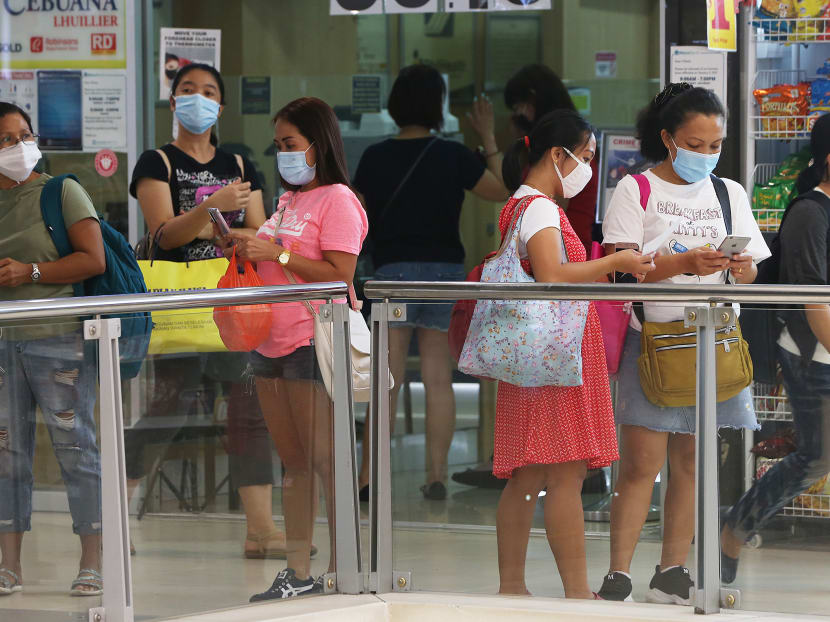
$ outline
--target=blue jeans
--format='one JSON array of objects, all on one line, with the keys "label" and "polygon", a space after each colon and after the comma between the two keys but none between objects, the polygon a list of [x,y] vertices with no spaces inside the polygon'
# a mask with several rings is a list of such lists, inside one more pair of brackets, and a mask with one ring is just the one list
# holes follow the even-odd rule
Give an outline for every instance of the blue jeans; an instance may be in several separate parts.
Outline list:
[{"label": "blue jeans", "polygon": [[101,533],[101,472],[94,417],[97,369],[94,346],[85,343],[79,330],[67,334],[40,340],[18,341],[0,341],[0,532],[23,532],[31,529],[33,477],[32,465],[35,447],[36,411],[39,406],[45,422],[67,491],[74,532],[82,536]]},{"label": "blue jeans", "polygon": [[792,410],[796,437],[797,449],[774,466],[745,493],[730,511],[726,520],[737,537],[745,540],[761,528],[786,505],[830,471],[830,365],[812,362],[805,368],[800,357],[778,348],[778,355],[782,368],[784,383]]},{"label": "blue jeans", "polygon": [[[375,272],[374,279],[384,281],[464,281],[466,277],[463,264],[439,262],[400,262],[382,265]],[[418,327],[448,332],[453,303],[428,302],[424,301],[409,300],[406,306],[406,322],[395,322],[394,327]]]}]

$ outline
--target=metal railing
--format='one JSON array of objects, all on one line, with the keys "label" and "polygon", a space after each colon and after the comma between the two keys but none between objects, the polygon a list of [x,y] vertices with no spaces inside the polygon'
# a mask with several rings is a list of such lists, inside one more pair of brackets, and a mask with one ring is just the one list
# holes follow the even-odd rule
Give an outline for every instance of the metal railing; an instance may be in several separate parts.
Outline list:
[{"label": "metal railing", "polygon": [[697,343],[706,345],[697,349],[696,506],[696,571],[695,612],[707,614],[720,612],[721,603],[734,606],[739,595],[735,590],[721,589],[718,496],[718,450],[716,412],[717,382],[715,352],[715,332],[717,327],[735,321],[733,309],[719,305],[728,303],[796,305],[830,303],[830,286],[754,285],[730,285],[696,286],[657,284],[618,284],[427,282],[369,281],[363,287],[367,298],[380,301],[372,305],[372,346],[371,449],[369,586],[378,593],[408,588],[412,580],[408,572],[393,569],[389,400],[380,398],[389,394],[389,323],[406,319],[406,301],[507,300],[627,300],[674,303],[684,307],[686,324],[697,330]]},{"label": "metal railing", "polygon": [[334,298],[346,298],[348,288],[344,282],[323,283],[170,293],[159,293],[17,301],[0,304],[0,321],[4,322],[42,318],[77,317],[95,317],[84,321],[83,332],[85,339],[99,341],[98,353],[101,473],[102,499],[103,580],[105,587],[100,607],[90,609],[90,620],[106,620],[110,622],[132,622],[134,618],[133,605],[121,385],[119,357],[120,318],[102,319],[102,317],[121,313],[318,300],[325,300],[332,313],[320,313],[323,321],[332,321],[333,370],[332,399],[334,406],[333,440],[336,570],[334,576],[326,576],[326,590],[354,594],[365,591],[360,551],[357,476],[356,468],[348,309],[346,304],[334,304]]}]

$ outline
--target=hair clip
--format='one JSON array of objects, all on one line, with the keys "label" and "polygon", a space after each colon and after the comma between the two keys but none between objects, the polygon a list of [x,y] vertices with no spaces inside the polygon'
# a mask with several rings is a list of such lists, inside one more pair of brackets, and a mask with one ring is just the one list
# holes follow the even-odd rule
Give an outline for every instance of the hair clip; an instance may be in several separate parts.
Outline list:
[{"label": "hair clip", "polygon": [[524,137],[524,143],[526,147],[526,148],[530,149],[530,140],[528,136],[526,134]]},{"label": "hair clip", "polygon": [[693,88],[692,85],[686,82],[679,83],[669,83],[654,99],[654,105],[661,106],[674,97],[689,89]]}]

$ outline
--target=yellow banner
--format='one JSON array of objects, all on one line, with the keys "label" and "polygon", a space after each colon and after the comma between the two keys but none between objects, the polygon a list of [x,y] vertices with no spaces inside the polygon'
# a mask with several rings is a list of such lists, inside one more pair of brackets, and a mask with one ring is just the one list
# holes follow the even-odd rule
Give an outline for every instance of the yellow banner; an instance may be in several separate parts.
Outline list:
[{"label": "yellow banner", "polygon": [[707,0],[707,26],[708,48],[713,50],[732,51],[737,51],[737,23],[736,0]]}]

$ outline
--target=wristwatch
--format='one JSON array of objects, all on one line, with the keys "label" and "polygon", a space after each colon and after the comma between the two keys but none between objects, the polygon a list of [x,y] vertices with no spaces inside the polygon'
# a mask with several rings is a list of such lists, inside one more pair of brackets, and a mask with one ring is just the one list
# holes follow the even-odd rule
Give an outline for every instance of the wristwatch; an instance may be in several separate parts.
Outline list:
[{"label": "wristwatch", "polygon": [[278,257],[278,261],[282,266],[286,266],[290,259],[291,253],[288,249],[284,249]]},{"label": "wristwatch", "polygon": [[34,263],[32,265],[32,269],[31,278],[32,282],[38,282],[41,276],[41,273],[39,269],[38,264]]}]

